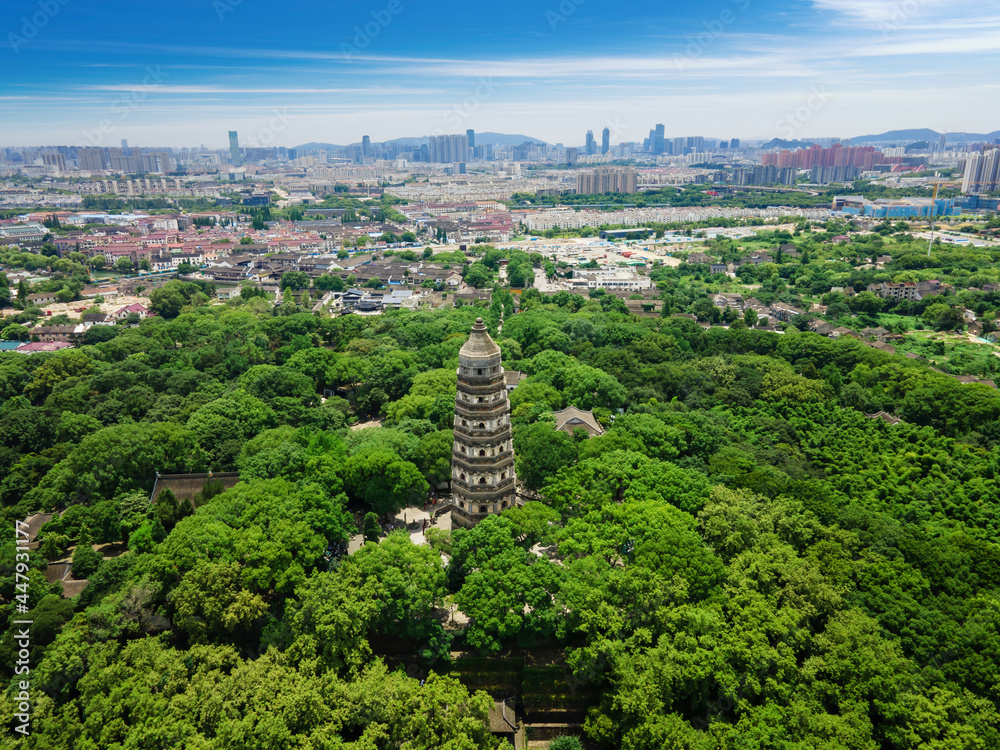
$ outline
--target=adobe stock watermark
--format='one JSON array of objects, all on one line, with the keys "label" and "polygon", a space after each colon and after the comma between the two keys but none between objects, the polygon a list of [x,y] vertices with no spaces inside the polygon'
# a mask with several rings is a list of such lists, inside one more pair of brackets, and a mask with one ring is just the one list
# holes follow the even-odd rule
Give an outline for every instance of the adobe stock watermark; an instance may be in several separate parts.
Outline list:
[{"label": "adobe stock watermark", "polygon": [[[479,78],[479,84],[474,91],[460,102],[451,106],[443,115],[443,119],[447,128],[458,129],[479,110],[481,106],[494,95],[499,85],[494,82],[492,76]],[[439,128],[432,132],[432,137],[446,134],[444,129]]]},{"label": "adobe stock watermark", "polygon": [[797,131],[812,119],[813,115],[825,105],[829,97],[824,85],[812,88],[804,103],[793,110],[786,113],[776,122],[775,127],[781,136],[787,139],[792,139]]},{"label": "adobe stock watermark", "polygon": [[621,117],[617,114],[614,118],[606,117],[604,122],[605,126],[609,131],[609,138],[613,140],[620,140],[627,127],[626,125],[621,122]]},{"label": "adobe stock watermark", "polygon": [[910,19],[918,13],[922,7],[922,0],[903,0],[900,2],[893,3],[889,9],[889,16],[879,21],[878,28],[882,33],[883,40],[888,39],[892,33],[901,29],[908,23]]},{"label": "adobe stock watermark", "polygon": [[251,132],[247,137],[241,137],[244,147],[255,148],[267,147],[272,144],[276,137],[281,133],[285,131],[289,124],[297,118],[293,115],[289,114],[286,106],[280,109],[276,108],[272,109],[272,115],[266,126],[262,127],[255,133]]},{"label": "adobe stock watermark", "polygon": [[[674,55],[674,63],[678,70],[682,70],[689,66],[693,61],[701,57],[712,44],[725,33],[726,29],[738,19],[737,13],[728,8],[724,8],[715,19],[703,21],[704,30],[694,35],[686,35],[688,43],[684,50],[684,55]],[[730,0],[739,12],[746,10],[750,5],[750,0]]]},{"label": "adobe stock watermark", "polygon": [[70,0],[40,0],[37,5],[39,9],[30,16],[21,16],[22,25],[20,29],[20,34],[13,32],[8,32],[8,41],[15,54],[32,39],[36,37],[39,33],[60,11],[62,6],[67,5]]},{"label": "adobe stock watermark", "polygon": [[360,25],[356,25],[353,30],[354,34],[351,44],[345,42],[340,45],[341,52],[344,59],[350,60],[359,54],[381,35],[381,34],[405,8],[403,0],[390,0],[383,8],[370,11],[372,20]]},{"label": "adobe stock watermark", "polygon": [[219,21],[223,21],[226,15],[235,10],[238,6],[242,4],[243,0],[213,0],[212,6],[216,13]]},{"label": "adobe stock watermark", "polygon": [[566,22],[587,0],[562,0],[554,11],[553,9],[546,10],[545,17],[552,31],[556,31],[558,26]]},{"label": "adobe stock watermark", "polygon": [[123,94],[112,103],[110,110],[116,117],[107,117],[100,120],[97,128],[83,130],[84,140],[78,143],[78,147],[101,146],[106,136],[114,132],[119,124],[125,121],[135,109],[144,102],[151,92],[155,91],[169,75],[158,64],[155,68],[147,66],[147,73],[141,84]]}]

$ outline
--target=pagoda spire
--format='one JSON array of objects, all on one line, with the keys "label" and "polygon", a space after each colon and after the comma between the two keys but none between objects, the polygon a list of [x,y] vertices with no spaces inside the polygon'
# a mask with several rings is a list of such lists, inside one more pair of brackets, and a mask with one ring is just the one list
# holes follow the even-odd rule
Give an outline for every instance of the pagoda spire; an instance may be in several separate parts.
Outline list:
[{"label": "pagoda spire", "polygon": [[510,418],[510,408],[501,361],[501,350],[490,336],[481,318],[477,318],[469,339],[460,350],[454,426],[454,442],[452,468],[452,487],[454,498],[453,522],[458,526],[471,527],[488,516],[498,514],[515,504],[515,473]]}]

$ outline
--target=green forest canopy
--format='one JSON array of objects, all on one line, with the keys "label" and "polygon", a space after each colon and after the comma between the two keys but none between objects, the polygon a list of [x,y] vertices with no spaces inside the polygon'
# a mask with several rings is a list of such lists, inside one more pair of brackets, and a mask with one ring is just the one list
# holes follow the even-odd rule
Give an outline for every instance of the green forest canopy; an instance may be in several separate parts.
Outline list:
[{"label": "green forest canopy", "polygon": [[[582,731],[595,748],[988,748],[1000,746],[1000,513],[1000,394],[846,339],[702,327],[681,317],[635,318],[605,299],[527,297],[523,311],[506,317],[499,339],[507,367],[528,374],[511,396],[519,470],[542,498],[451,536],[449,562],[397,533],[339,560],[326,552],[360,530],[353,509],[382,513],[424,501],[430,487],[448,476],[457,354],[478,311],[467,309],[328,319],[237,301],[225,306],[185,306],[171,319],[151,318],[102,342],[51,355],[0,354],[0,504],[8,522],[39,509],[67,509],[41,531],[42,549],[31,555],[28,594],[36,700],[28,748],[200,747],[496,748],[485,726],[491,700],[449,674],[450,650],[468,650],[489,657],[514,647],[562,650],[570,671],[564,693],[594,689]],[[129,550],[100,564],[84,593],[70,603],[45,581],[44,564],[82,541],[116,542]],[[240,471],[235,488],[185,504],[147,502],[155,472]],[[550,413],[570,405],[594,410],[607,432],[589,440],[553,431]],[[424,684],[386,662],[374,647],[383,638],[402,639],[428,676]],[[15,601],[14,541],[7,536],[0,565],[3,602]],[[450,598],[472,619],[464,630],[445,629],[432,614]],[[12,604],[5,604],[4,666],[13,664]],[[903,418],[894,427],[865,416],[881,409]],[[380,428],[349,430],[353,419],[382,418]]]}]

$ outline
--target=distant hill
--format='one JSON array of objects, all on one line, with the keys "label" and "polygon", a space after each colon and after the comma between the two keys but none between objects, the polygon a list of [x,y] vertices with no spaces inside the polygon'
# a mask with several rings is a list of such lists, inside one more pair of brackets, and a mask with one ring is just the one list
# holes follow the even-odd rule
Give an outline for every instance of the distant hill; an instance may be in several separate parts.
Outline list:
[{"label": "distant hill", "polygon": [[331,151],[343,149],[345,146],[326,143],[311,142],[309,143],[294,147],[295,150],[315,150],[317,151],[322,150]]},{"label": "distant hill", "polygon": [[[936,144],[940,140],[941,133],[927,128],[915,129],[893,130],[880,134],[859,136],[850,139],[852,145],[863,145],[868,143],[885,142],[897,142],[901,145],[916,141],[927,141],[932,144]],[[1000,136],[1000,130],[985,134],[961,132],[947,132],[947,143],[962,143],[982,141],[992,142]]]},{"label": "distant hill", "polygon": [[787,140],[775,138],[770,141],[762,145],[761,148],[766,149],[778,148],[787,149],[793,149],[808,148],[814,145],[815,142],[803,140]]},{"label": "distant hill", "polygon": [[[521,134],[506,134],[490,132],[476,132],[476,145],[483,145],[489,144],[494,146],[510,144],[517,145],[527,142],[545,145],[551,145],[539,139]],[[428,136],[420,137],[404,137],[388,140],[383,142],[410,147],[416,147],[428,143]],[[298,150],[325,150],[330,151],[343,149],[347,146],[336,145],[325,143],[312,142],[294,148]],[[353,146],[360,146],[360,141],[348,145]]]}]

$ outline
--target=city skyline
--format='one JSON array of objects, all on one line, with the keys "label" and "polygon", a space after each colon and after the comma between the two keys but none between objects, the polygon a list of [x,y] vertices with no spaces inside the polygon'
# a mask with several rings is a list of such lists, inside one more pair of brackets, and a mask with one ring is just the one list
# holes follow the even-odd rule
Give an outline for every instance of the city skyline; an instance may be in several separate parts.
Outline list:
[{"label": "city skyline", "polygon": [[[575,143],[582,119],[597,134],[609,127],[612,143],[643,140],[651,123],[668,122],[668,131],[726,138],[738,130],[743,139],[844,137],[905,127],[991,132],[1000,120],[999,85],[980,75],[1000,62],[1000,11],[964,16],[940,0],[898,4],[879,0],[800,0],[790,3],[726,0],[693,8],[677,3],[636,2],[628,19],[611,18],[598,6],[575,0],[541,6],[516,0],[499,13],[492,9],[436,4],[433,13],[409,0],[391,0],[370,8],[335,4],[310,10],[314,20],[280,29],[268,18],[273,10],[236,0],[180,1],[166,12],[144,9],[144,18],[156,37],[137,40],[134,25],[120,23],[131,11],[118,0],[91,9],[54,0],[50,10],[18,0],[7,5],[0,56],[8,73],[0,87],[5,141],[11,145],[112,145],[127,137],[133,143],[177,147],[204,143],[211,148],[226,148],[226,132],[239,130],[242,145],[293,145],[314,141],[351,144],[367,133],[375,143],[396,137],[483,131],[524,132],[551,143]],[[579,49],[599,50],[584,57]]]}]

